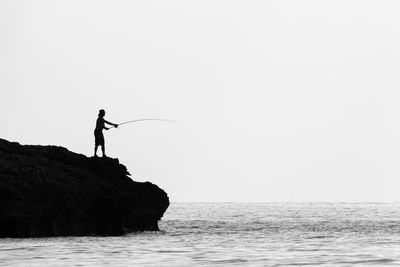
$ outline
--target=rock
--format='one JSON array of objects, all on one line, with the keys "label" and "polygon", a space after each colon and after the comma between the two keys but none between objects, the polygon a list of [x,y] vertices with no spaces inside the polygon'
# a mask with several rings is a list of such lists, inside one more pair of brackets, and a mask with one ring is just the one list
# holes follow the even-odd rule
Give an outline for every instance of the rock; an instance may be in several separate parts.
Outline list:
[{"label": "rock", "polygon": [[167,194],[157,186],[149,182],[136,182],[131,179],[125,166],[119,163],[118,159],[104,158],[91,158],[69,151],[65,148],[54,146],[22,145],[0,139],[0,237],[28,237],[98,235],[121,235],[130,231],[158,230],[158,222],[170,204]]}]

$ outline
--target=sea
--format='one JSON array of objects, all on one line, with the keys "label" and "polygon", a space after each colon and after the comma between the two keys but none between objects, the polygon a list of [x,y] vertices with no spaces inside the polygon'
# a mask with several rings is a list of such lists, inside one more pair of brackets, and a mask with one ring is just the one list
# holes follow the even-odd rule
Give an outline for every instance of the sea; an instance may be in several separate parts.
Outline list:
[{"label": "sea", "polygon": [[400,266],[400,203],[178,203],[171,204],[159,224],[161,231],[133,233],[118,237],[72,237],[9,239],[0,239],[0,266],[162,266]]}]

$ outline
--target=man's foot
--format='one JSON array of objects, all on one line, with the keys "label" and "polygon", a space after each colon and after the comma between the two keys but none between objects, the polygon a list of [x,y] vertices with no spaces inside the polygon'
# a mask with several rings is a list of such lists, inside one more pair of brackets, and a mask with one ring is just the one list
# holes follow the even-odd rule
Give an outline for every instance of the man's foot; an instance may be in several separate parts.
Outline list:
[{"label": "man's foot", "polygon": [[97,158],[98,158],[97,154],[95,154],[94,157]]},{"label": "man's foot", "polygon": [[109,158],[104,154],[103,154],[103,158]]}]

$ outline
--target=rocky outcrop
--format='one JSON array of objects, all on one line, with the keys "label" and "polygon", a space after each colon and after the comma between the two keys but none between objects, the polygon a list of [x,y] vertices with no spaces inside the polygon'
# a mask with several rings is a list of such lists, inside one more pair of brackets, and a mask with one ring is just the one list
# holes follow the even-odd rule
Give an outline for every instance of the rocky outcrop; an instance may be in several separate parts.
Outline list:
[{"label": "rocky outcrop", "polygon": [[104,158],[89,158],[83,155],[71,152],[62,147],[52,146],[22,145],[0,139],[0,237],[33,237],[83,235],[119,235],[132,231],[158,230],[158,222],[168,207],[169,201],[167,194],[157,186],[149,182],[140,183],[132,180],[125,166],[119,163],[118,159]]}]

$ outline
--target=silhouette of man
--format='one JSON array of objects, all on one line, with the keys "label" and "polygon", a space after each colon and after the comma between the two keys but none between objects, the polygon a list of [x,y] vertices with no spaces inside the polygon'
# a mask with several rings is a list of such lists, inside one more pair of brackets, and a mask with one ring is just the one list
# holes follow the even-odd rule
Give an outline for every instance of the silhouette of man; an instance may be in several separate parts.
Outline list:
[{"label": "silhouette of man", "polygon": [[109,128],[105,127],[105,123],[113,126],[117,128],[119,124],[116,124],[109,122],[104,119],[105,113],[105,112],[102,108],[99,112],[98,117],[96,123],[96,127],[94,131],[95,141],[94,157],[97,157],[97,152],[98,146],[101,146],[103,157],[106,157],[105,152],[105,145],[104,136],[102,131],[103,129],[107,130],[111,128]]}]

